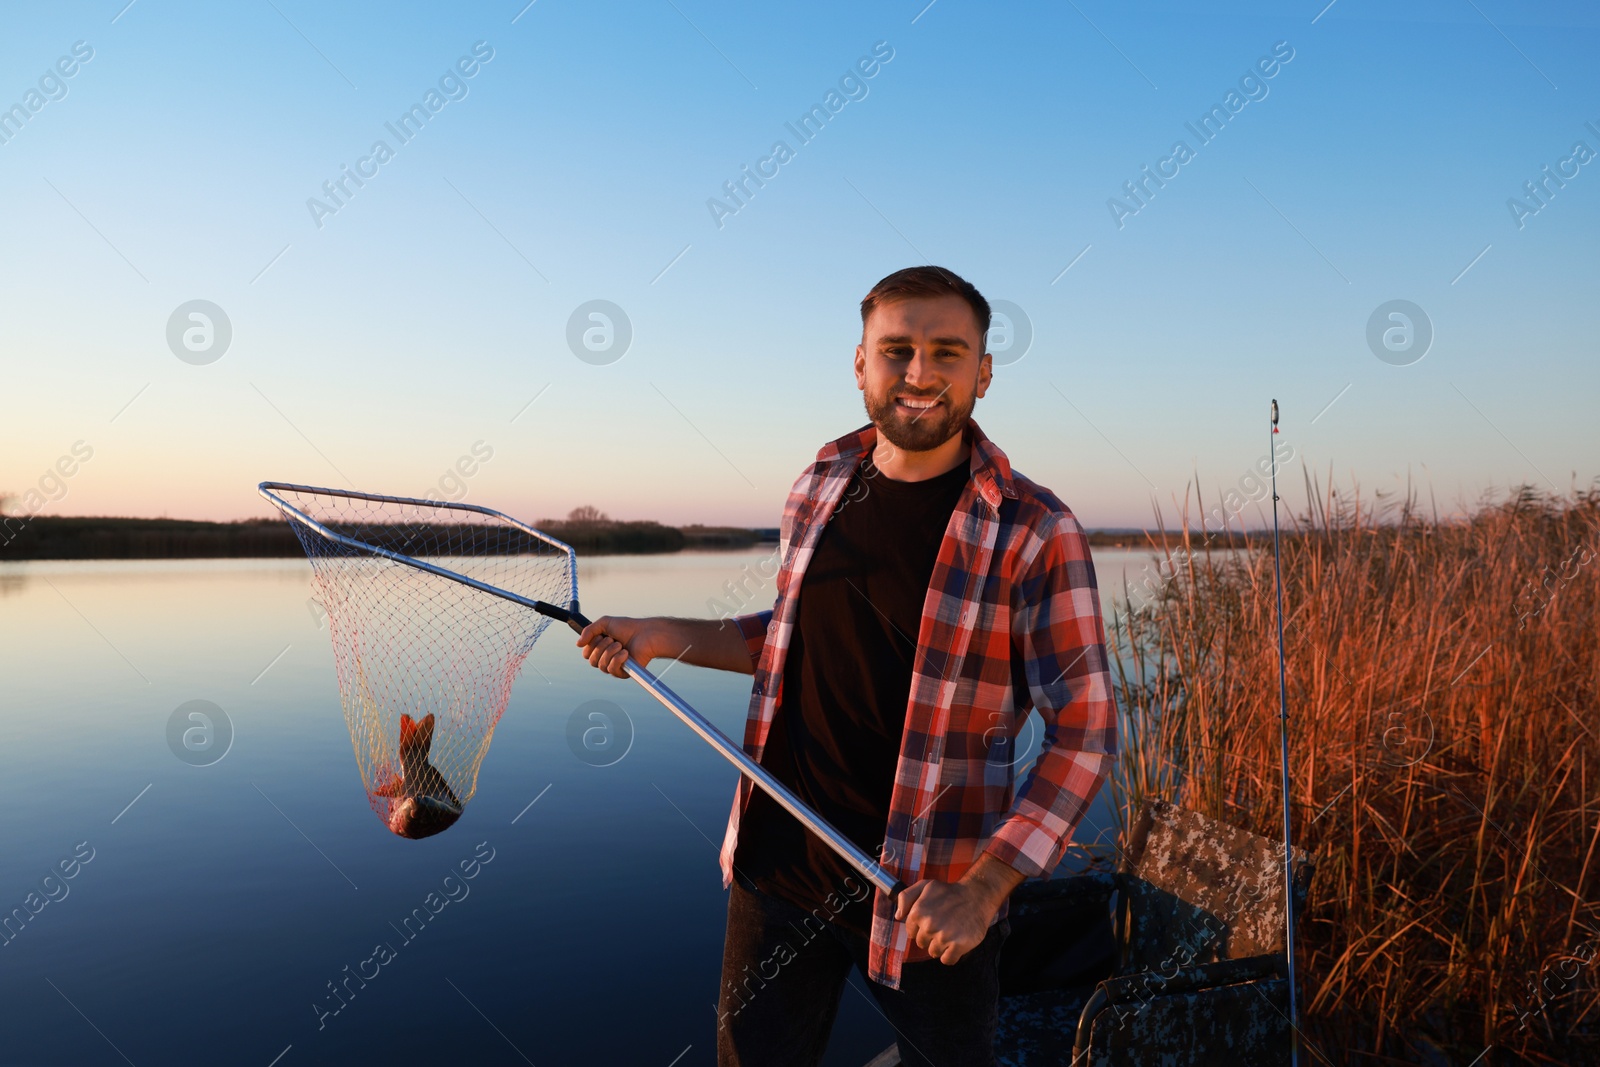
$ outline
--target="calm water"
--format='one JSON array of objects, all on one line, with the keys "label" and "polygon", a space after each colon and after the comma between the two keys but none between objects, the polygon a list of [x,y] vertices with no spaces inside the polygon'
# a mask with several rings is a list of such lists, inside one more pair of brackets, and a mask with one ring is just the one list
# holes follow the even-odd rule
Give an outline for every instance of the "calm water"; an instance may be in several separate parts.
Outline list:
[{"label": "calm water", "polygon": [[[393,837],[367,807],[340,709],[327,630],[308,603],[309,566],[302,561],[14,563],[0,565],[0,645],[7,693],[0,717],[0,913],[36,911],[0,949],[0,999],[6,1006],[0,1065],[225,1062],[257,1065],[368,1062],[389,1054],[407,1062],[713,1064],[716,999],[726,902],[716,858],[737,772],[632,682],[603,677],[583,664],[565,631],[552,627],[530,656],[483,766],[477,794],[454,829],[421,842]],[[706,602],[765,552],[590,559],[580,566],[581,596],[587,613],[707,615]],[[664,662],[667,682],[728,734],[741,738],[749,679]],[[232,748],[209,767],[180,762],[166,740],[169,717],[191,699],[214,702],[233,725]],[[582,703],[612,700],[632,723],[632,748],[610,767],[583,762],[567,744],[568,720]],[[825,1062],[855,1067],[893,1040],[890,1029],[853,975]],[[1119,589],[1122,570],[1144,565],[1142,553],[1097,552],[1102,588]],[[336,1015],[328,986],[360,968],[376,973]],[[437,914],[402,935],[397,926],[432,895]],[[477,859],[476,878],[445,881],[461,862]],[[380,941],[393,947],[393,958],[366,964]],[[1037,729],[1027,731],[1026,760],[1037,750]],[[46,880],[65,859],[73,877]]]}]

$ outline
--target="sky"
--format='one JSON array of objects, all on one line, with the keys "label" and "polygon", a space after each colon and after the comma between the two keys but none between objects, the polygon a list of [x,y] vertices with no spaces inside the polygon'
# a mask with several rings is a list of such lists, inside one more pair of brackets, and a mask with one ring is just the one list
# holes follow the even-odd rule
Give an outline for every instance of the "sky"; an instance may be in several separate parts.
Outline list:
[{"label": "sky", "polygon": [[1367,494],[1417,487],[1446,513],[1523,482],[1561,493],[1600,477],[1597,224],[1600,220],[1600,9],[1581,3],[1425,2],[975,4],[958,0],[730,7],[699,1],[324,5],[292,0],[214,4],[114,0],[6,9],[0,61],[0,125],[0,485],[16,513],[236,519],[272,514],[254,490],[262,479],[464,499],[534,521],[591,504],[617,518],[775,526],[789,485],[822,445],[866,422],[850,368],[864,292],[891,270],[930,261],[955,270],[1013,313],[995,336],[996,380],[974,415],[1020,471],[1057,492],[1088,527],[1147,526],[1197,487],[1209,499],[1248,478],[1269,447],[1268,402],[1281,403],[1287,503],[1304,508],[1303,472]]}]

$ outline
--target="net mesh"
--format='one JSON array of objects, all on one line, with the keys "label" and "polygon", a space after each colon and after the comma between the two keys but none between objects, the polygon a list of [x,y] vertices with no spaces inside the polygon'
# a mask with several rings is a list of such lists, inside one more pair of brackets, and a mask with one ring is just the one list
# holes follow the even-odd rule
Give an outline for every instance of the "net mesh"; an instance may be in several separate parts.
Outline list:
[{"label": "net mesh", "polygon": [[[287,515],[313,567],[313,590],[328,616],[343,712],[370,805],[392,831],[405,837],[425,837],[451,826],[475,792],[478,773],[523,661],[551,619],[531,609],[464,584],[335,540]],[[572,550],[494,517],[454,506],[421,501],[374,500],[306,489],[274,488],[282,501],[334,532],[362,544],[412,557],[518,595],[565,608],[575,604],[576,586]]]}]

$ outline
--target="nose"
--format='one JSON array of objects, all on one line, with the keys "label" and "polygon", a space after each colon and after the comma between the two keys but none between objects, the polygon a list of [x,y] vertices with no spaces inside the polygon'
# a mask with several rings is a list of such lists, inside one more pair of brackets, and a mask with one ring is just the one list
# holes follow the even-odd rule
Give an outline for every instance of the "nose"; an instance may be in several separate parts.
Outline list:
[{"label": "nose", "polygon": [[908,362],[905,372],[905,382],[908,387],[914,389],[925,389],[934,383],[935,377],[930,357],[926,351],[918,349]]}]

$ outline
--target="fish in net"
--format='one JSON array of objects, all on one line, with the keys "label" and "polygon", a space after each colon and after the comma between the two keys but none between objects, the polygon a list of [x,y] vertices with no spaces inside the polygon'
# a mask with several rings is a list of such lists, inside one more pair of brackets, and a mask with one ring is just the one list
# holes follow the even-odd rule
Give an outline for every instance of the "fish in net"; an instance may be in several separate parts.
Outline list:
[{"label": "fish in net", "polygon": [[571,548],[495,513],[454,504],[278,485],[262,491],[287,517],[312,565],[314,594],[327,612],[342,708],[369,803],[392,832],[407,838],[428,837],[452,826],[476,791],[479,771],[521,665],[551,618],[503,597],[505,592],[564,608],[575,606],[575,562]]}]

